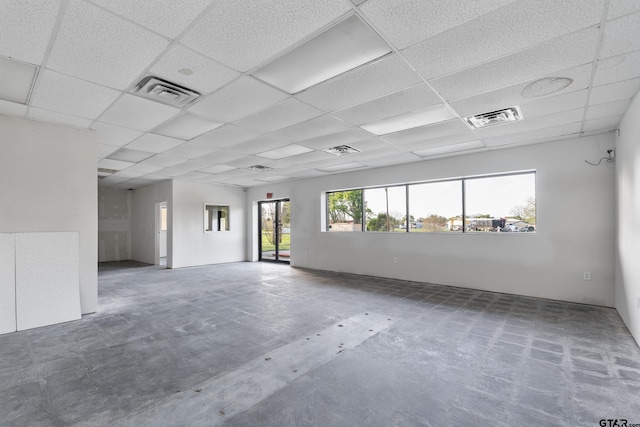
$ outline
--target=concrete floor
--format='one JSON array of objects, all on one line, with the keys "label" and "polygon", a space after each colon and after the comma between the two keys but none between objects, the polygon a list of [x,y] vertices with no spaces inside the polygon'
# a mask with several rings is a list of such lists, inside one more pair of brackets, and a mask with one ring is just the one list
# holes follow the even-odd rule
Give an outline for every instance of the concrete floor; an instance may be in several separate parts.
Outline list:
[{"label": "concrete floor", "polygon": [[463,425],[486,426],[598,426],[601,419],[627,419],[629,424],[640,423],[640,350],[613,309],[426,284],[305,270],[274,263],[241,263],[171,270],[129,262],[101,264],[99,312],[79,321],[0,336],[0,424],[4,426],[120,425],[187,426],[454,426]]}]

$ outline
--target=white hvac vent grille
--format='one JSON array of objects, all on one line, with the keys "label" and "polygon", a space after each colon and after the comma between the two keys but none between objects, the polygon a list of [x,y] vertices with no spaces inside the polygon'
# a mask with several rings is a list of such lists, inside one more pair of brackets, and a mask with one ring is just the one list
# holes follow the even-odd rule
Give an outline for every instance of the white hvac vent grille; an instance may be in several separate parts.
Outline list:
[{"label": "white hvac vent grille", "polygon": [[247,169],[254,171],[259,171],[261,172],[273,170],[272,168],[266,166],[260,165],[255,165],[251,166]]},{"label": "white hvac vent grille", "polygon": [[140,96],[162,103],[182,108],[190,104],[201,95],[198,92],[154,76],[147,76],[140,81],[131,91]]},{"label": "white hvac vent grille", "polygon": [[346,145],[342,145],[338,146],[325,149],[322,151],[339,156],[354,153],[360,152],[361,151],[357,149]]},{"label": "white hvac vent grille", "polygon": [[522,120],[523,117],[518,106],[514,106],[500,110],[464,118],[473,128],[479,128],[496,125],[504,123]]}]

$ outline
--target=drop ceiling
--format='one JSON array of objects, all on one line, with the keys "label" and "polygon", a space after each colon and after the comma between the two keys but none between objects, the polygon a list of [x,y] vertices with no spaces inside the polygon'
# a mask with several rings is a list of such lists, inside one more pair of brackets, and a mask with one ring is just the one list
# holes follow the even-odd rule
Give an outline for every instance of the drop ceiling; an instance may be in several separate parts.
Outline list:
[{"label": "drop ceiling", "polygon": [[[614,131],[640,85],[640,1],[634,0],[366,0],[154,0],[3,0],[0,5],[0,113],[96,130],[98,144],[96,168],[111,169],[100,173],[99,186],[114,188],[136,188],[169,179],[248,187],[276,182],[555,140]],[[136,95],[136,84],[149,75],[198,92],[199,96],[182,107]],[[524,119],[477,130],[467,125],[464,118],[518,105]],[[353,152],[332,154],[330,148],[345,145],[354,148]]]}]

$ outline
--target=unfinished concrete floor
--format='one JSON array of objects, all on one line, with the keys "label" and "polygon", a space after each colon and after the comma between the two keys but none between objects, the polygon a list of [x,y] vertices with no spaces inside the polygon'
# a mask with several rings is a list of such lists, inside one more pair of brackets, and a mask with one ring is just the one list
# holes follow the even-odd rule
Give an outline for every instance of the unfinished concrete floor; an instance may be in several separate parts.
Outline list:
[{"label": "unfinished concrete floor", "polygon": [[151,426],[472,426],[598,426],[600,419],[627,419],[629,423],[640,423],[640,351],[614,309],[566,303],[434,285],[297,269],[270,263],[242,263],[171,270],[134,263],[108,263],[99,268],[99,312],[74,322],[0,336],[0,423],[4,426],[120,425]]}]

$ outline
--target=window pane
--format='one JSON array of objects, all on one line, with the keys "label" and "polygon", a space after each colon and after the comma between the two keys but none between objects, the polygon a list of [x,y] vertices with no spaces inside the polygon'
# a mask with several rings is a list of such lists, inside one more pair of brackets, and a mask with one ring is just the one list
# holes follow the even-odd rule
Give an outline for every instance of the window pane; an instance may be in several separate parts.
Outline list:
[{"label": "window pane", "polygon": [[221,231],[229,231],[229,206],[221,206],[215,205],[205,204],[204,209],[204,232]]},{"label": "window pane", "polygon": [[411,185],[409,187],[409,202],[411,227],[410,232],[435,232],[462,231],[462,181],[448,181]]},{"label": "window pane", "polygon": [[366,189],[364,194],[367,217],[366,230],[367,231],[406,232],[406,186],[397,186],[393,187],[370,189]]},{"label": "window pane", "polygon": [[466,231],[477,232],[497,231],[520,232],[531,232],[536,231],[535,173],[472,179],[465,180],[466,213],[467,219]]},{"label": "window pane", "polygon": [[362,201],[362,190],[351,190],[346,191],[327,193],[327,206],[328,230],[334,232],[343,232],[362,231],[362,220],[363,216]]}]

